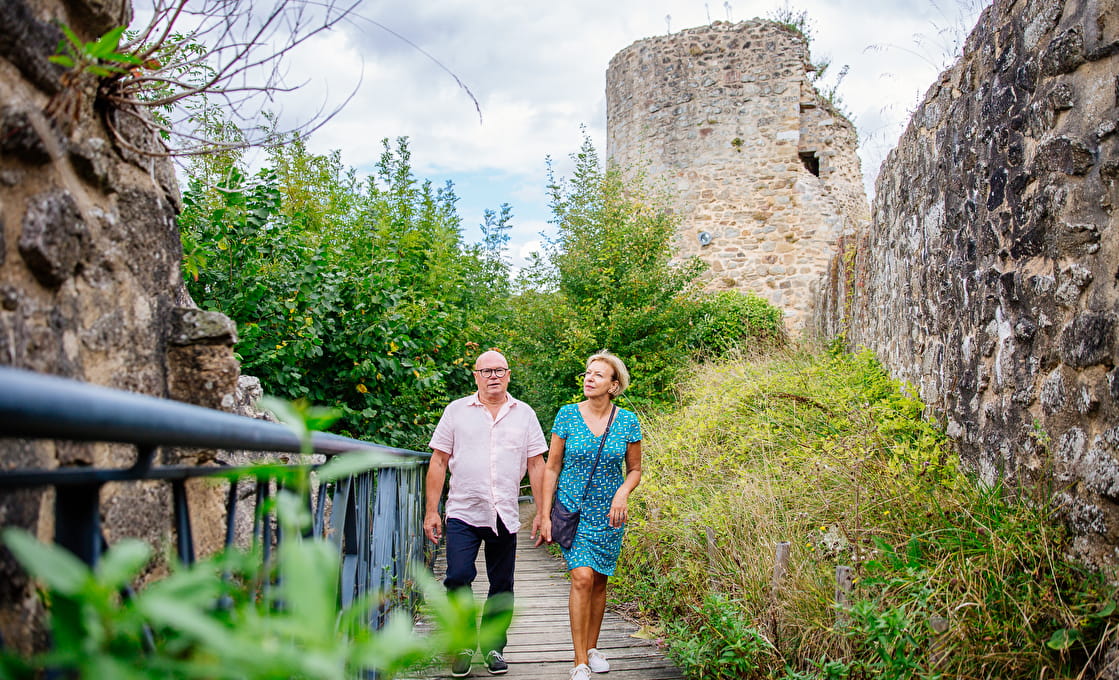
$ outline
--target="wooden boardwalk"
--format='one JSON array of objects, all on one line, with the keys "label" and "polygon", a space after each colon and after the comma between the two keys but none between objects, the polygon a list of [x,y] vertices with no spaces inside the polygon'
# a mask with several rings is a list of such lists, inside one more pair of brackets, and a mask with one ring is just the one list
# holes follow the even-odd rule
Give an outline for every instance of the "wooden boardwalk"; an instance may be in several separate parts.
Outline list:
[{"label": "wooden boardwalk", "polygon": [[[531,514],[525,517],[522,509],[522,528],[519,534],[515,589],[515,614],[509,633],[505,656],[510,668],[504,677],[513,680],[568,680],[574,657],[570,636],[567,603],[569,587],[563,560],[551,554],[545,546],[534,547],[529,537]],[[608,606],[599,640],[599,647],[611,663],[611,672],[592,677],[603,680],[684,680],[682,672],[665,657],[654,641],[632,637],[638,627],[610,611]],[[480,553],[478,561],[479,576],[473,585],[480,602],[488,590],[483,557]],[[478,654],[469,677],[491,677]],[[423,678],[452,678],[446,665],[430,669]],[[442,559],[436,565],[436,575],[441,579]]]}]

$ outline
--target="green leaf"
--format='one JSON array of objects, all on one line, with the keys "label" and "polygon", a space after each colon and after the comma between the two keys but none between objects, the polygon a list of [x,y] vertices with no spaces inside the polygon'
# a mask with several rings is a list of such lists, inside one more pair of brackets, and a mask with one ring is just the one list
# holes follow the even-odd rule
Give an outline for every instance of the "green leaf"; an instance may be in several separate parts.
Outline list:
[{"label": "green leaf", "polygon": [[[281,526],[289,530],[300,532],[309,526],[311,522],[311,517],[307,507],[298,494],[288,490],[284,490],[275,497],[277,518]],[[306,488],[302,477],[296,484],[288,485],[300,488]]]},{"label": "green leaf", "polygon": [[78,594],[91,579],[92,574],[89,568],[70,552],[54,544],[43,544],[28,532],[17,528],[8,528],[3,531],[2,536],[4,543],[29,573],[45,583],[49,588],[63,594],[72,596]]},{"label": "green leaf", "polygon": [[125,29],[123,26],[108,30],[97,42],[86,44],[86,51],[93,56],[102,59],[106,59],[115,53]]},{"label": "green leaf", "polygon": [[282,599],[290,609],[292,616],[303,627],[317,633],[316,637],[328,639],[334,637],[334,626],[337,613],[337,578],[322,578],[322,574],[337,574],[338,570],[337,548],[332,544],[320,541],[286,541],[279,547],[279,559],[281,574]]},{"label": "green leaf", "polygon": [[82,42],[67,24],[59,24],[60,27],[70,44],[81,51]]},{"label": "green leaf", "polygon": [[195,601],[152,595],[146,593],[137,600],[137,607],[156,624],[184,633],[205,644],[211,646],[218,654],[229,655],[234,654],[239,643],[229,630],[207,614],[197,610]]},{"label": "green leaf", "polygon": [[1062,628],[1054,632],[1046,643],[1049,648],[1059,651],[1065,651],[1080,639],[1079,631]]},{"label": "green leaf", "polygon": [[75,64],[74,60],[70,57],[65,55],[55,55],[48,58],[48,60],[67,68],[73,68]]},{"label": "green leaf", "polygon": [[355,662],[360,666],[381,671],[395,678],[395,670],[413,665],[429,659],[432,655],[433,640],[416,635],[410,617],[402,612],[394,612],[377,635],[357,646],[355,650]]},{"label": "green leaf", "polygon": [[113,589],[117,589],[127,584],[140,572],[150,559],[152,551],[149,545],[136,539],[124,539],[112,546],[102,557],[96,566],[95,573],[102,584]]},{"label": "green leaf", "polygon": [[91,65],[87,67],[89,72],[99,77],[109,77],[121,71],[112,67],[107,67],[95,65]]},{"label": "green leaf", "polygon": [[303,413],[305,423],[309,430],[317,431],[321,431],[325,430],[335,423],[342,415],[341,409],[330,407],[313,406],[307,408]]},{"label": "green leaf", "polygon": [[325,464],[315,471],[315,475],[323,482],[334,481],[376,469],[389,468],[404,468],[416,466],[420,461],[416,459],[374,450],[361,450],[334,456]]},{"label": "green leaf", "polygon": [[221,588],[221,583],[210,565],[200,563],[195,566],[177,571],[168,576],[149,585],[142,595],[152,598],[186,602],[201,601],[207,602],[216,598]]},{"label": "green leaf", "polygon": [[293,402],[266,395],[258,401],[258,407],[264,410],[269,411],[282,423],[294,432],[300,440],[304,439],[307,433],[307,426],[301,414]]}]

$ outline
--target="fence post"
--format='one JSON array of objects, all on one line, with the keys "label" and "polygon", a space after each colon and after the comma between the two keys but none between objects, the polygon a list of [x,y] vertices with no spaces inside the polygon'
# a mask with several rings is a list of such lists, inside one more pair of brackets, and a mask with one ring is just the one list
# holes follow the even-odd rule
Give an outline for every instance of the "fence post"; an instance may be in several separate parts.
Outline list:
[{"label": "fence post", "polygon": [[837,607],[836,626],[841,627],[845,626],[847,622],[847,612],[850,602],[850,596],[853,585],[853,571],[850,566],[837,565],[835,570],[836,580],[835,598]]},{"label": "fence post", "polygon": [[715,530],[709,526],[704,526],[706,538],[706,543],[708,566],[708,583],[709,591],[713,592],[716,590],[715,563],[717,550]]},{"label": "fence post", "polygon": [[771,594],[775,599],[782,581],[787,573],[790,550],[791,545],[789,541],[781,541],[776,544],[775,559],[771,583]]},{"label": "fence post", "polygon": [[777,647],[779,629],[777,613],[779,599],[782,583],[787,573],[791,545],[790,541],[780,541],[776,543],[775,558],[771,580],[768,624],[771,642]]},{"label": "fence post", "polygon": [[935,634],[929,648],[929,657],[931,666],[935,668],[947,654],[947,646],[948,642],[946,634],[949,628],[949,623],[947,618],[937,616],[930,618],[929,625]]}]

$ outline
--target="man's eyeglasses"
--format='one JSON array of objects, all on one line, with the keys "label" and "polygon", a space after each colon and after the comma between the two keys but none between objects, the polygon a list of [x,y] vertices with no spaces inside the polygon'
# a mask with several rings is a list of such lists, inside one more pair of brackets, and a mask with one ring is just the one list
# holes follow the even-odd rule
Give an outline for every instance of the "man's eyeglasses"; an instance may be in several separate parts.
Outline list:
[{"label": "man's eyeglasses", "polygon": [[474,369],[473,372],[481,375],[486,378],[495,377],[500,378],[504,377],[509,372],[509,368],[485,368],[481,369]]}]

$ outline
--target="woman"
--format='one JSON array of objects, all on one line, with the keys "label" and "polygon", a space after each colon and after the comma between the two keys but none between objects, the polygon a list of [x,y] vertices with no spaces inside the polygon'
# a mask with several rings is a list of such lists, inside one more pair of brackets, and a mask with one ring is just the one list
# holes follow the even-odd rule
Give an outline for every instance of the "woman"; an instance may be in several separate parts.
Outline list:
[{"label": "woman", "polygon": [[575,659],[569,680],[589,680],[592,674],[609,671],[609,664],[597,645],[605,608],[607,579],[614,572],[628,515],[628,496],[639,485],[641,474],[641,429],[635,414],[615,406],[612,401],[628,387],[629,375],[623,362],[614,354],[604,351],[589,357],[583,377],[584,402],[562,406],[556,416],[545,470],[539,544],[552,541],[550,514],[555,492],[566,508],[581,511],[576,537],[570,548],[562,550],[570,573],[569,616]]}]

